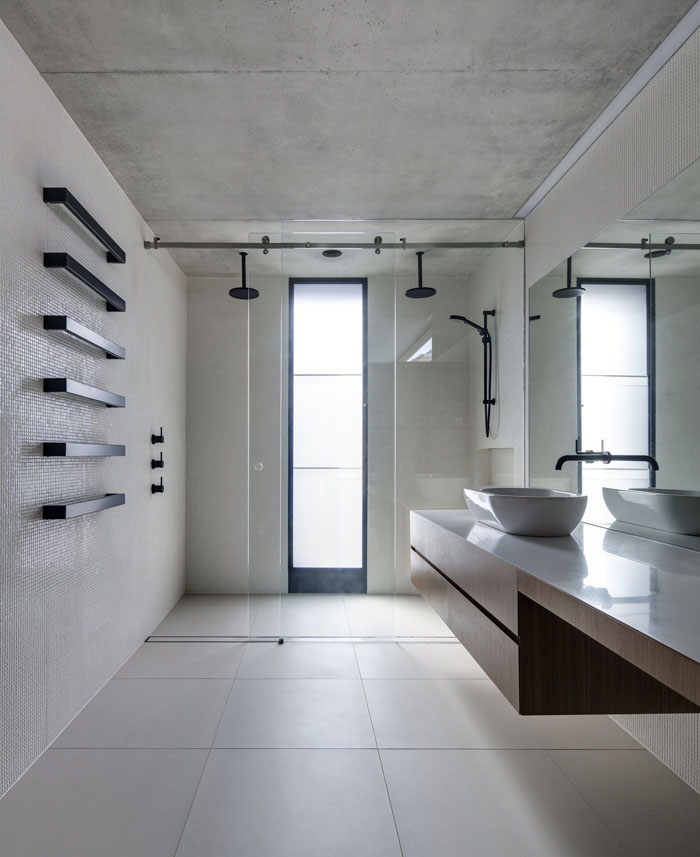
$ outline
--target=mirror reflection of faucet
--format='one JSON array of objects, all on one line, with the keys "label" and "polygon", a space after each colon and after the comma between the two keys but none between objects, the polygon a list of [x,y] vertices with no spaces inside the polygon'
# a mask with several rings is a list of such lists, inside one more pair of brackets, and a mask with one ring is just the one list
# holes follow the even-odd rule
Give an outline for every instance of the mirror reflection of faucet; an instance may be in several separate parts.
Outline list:
[{"label": "mirror reflection of faucet", "polygon": [[575,443],[575,453],[561,456],[557,461],[555,466],[555,470],[561,470],[564,464],[571,461],[584,463],[601,462],[605,464],[609,464],[614,461],[635,461],[646,462],[654,471],[658,471],[659,467],[658,463],[654,457],[647,455],[615,455],[604,449],[604,441],[601,441],[601,452],[596,452],[592,450],[581,451],[578,437]]}]

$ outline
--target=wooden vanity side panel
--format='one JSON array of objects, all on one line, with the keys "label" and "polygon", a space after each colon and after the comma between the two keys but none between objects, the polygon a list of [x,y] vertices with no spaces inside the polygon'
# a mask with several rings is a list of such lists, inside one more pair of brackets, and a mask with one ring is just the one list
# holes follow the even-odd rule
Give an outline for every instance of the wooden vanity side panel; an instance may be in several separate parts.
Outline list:
[{"label": "wooden vanity side panel", "polygon": [[417,514],[411,514],[411,545],[416,549],[444,574],[505,626],[517,635],[517,600],[518,568],[471,544],[464,538]]},{"label": "wooden vanity side panel", "polygon": [[519,705],[518,645],[437,571],[413,550],[411,550],[411,582],[427,600],[491,679],[517,710]]},{"label": "wooden vanity side panel", "polygon": [[521,683],[520,714],[593,714],[696,713],[700,711],[698,706],[532,600],[519,594],[520,633],[520,675]]},{"label": "wooden vanity side panel", "polygon": [[661,643],[636,630],[525,572],[520,570],[518,581],[519,592],[564,621],[683,697],[700,706],[700,665]]}]

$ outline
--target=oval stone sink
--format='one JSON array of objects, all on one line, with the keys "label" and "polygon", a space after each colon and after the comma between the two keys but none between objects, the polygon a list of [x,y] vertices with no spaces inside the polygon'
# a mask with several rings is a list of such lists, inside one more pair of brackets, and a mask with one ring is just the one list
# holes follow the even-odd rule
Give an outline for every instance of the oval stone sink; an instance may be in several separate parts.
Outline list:
[{"label": "oval stone sink", "polygon": [[485,488],[481,490],[464,489],[466,504],[475,519],[511,534],[528,536],[551,537],[569,536],[581,521],[587,504],[587,496],[545,488]]},{"label": "oval stone sink", "polygon": [[657,488],[620,489],[603,487],[603,498],[608,509],[618,521],[684,535],[700,535],[700,491]]}]

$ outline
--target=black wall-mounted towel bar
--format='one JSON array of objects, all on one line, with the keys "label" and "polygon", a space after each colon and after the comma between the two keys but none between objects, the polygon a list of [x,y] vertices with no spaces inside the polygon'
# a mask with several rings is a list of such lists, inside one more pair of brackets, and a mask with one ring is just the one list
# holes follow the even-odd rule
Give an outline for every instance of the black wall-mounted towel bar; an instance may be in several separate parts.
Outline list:
[{"label": "black wall-mounted towel bar", "polygon": [[44,268],[62,268],[106,300],[108,311],[117,311],[122,312],[126,310],[126,301],[118,295],[69,254],[64,252],[58,253],[44,253]]},{"label": "black wall-mounted towel bar", "polygon": [[95,498],[75,502],[44,505],[42,515],[44,520],[62,520],[76,517],[100,511],[125,504],[125,493],[114,493]]},{"label": "black wall-mounted towel bar", "polygon": [[61,204],[92,234],[107,251],[107,261],[111,263],[126,263],[126,253],[74,196],[66,187],[44,187],[43,192],[43,201],[48,204]]},{"label": "black wall-mounted towel bar", "polygon": [[125,456],[125,446],[116,444],[84,443],[62,441],[64,442],[43,442],[43,456],[48,457],[94,457]]},{"label": "black wall-mounted towel bar", "polygon": [[84,384],[75,380],[66,378],[43,378],[43,392],[65,393],[92,402],[104,404],[108,407],[125,407],[126,401],[123,396]]},{"label": "black wall-mounted towel bar", "polygon": [[96,346],[100,349],[105,351],[107,358],[116,359],[124,359],[126,355],[125,348],[115,343],[67,316],[55,315],[43,315],[43,321],[44,329],[63,331],[83,341]]}]

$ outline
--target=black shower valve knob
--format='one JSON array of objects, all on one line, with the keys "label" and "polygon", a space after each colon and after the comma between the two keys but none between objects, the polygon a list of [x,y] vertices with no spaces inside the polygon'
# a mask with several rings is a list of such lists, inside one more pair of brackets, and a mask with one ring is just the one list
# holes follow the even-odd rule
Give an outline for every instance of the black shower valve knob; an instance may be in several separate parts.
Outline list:
[{"label": "black shower valve knob", "polygon": [[164,493],[164,488],[163,479],[161,476],[159,484],[151,484],[151,494],[160,494]]},{"label": "black shower valve knob", "polygon": [[160,434],[156,435],[157,434],[151,434],[151,444],[159,444],[164,443],[164,438],[163,429],[161,426],[160,430]]},{"label": "black shower valve knob", "polygon": [[159,459],[151,459],[151,468],[154,469],[164,468],[164,464],[163,455],[162,451],[161,451]]}]

